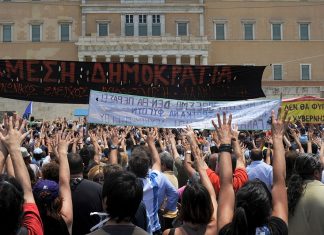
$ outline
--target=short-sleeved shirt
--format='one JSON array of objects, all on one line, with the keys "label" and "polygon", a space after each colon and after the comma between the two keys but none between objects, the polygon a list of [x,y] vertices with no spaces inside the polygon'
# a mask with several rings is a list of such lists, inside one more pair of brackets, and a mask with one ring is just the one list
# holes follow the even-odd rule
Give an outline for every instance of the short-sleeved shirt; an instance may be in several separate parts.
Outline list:
[{"label": "short-sleeved shirt", "polygon": [[[236,191],[240,188],[248,181],[248,177],[247,172],[245,168],[236,168],[233,175],[233,185],[234,191]],[[209,178],[212,184],[216,194],[217,196],[220,190],[220,179],[216,172],[208,168],[206,171]]]},{"label": "short-sleeved shirt", "polygon": [[273,181],[273,170],[271,165],[269,165],[262,161],[252,161],[252,163],[246,168],[249,180],[259,179],[260,180],[266,184],[270,192],[272,187]]},{"label": "short-sleeved shirt", "polygon": [[317,180],[309,180],[305,181],[306,185],[305,190],[298,202],[295,209],[294,216],[290,215],[288,219],[289,229],[289,234],[294,235],[313,234],[320,235],[324,235],[324,184]]},{"label": "short-sleeved shirt", "polygon": [[24,214],[23,217],[22,226],[26,228],[27,230],[29,235],[43,235],[43,226],[41,218],[37,207],[35,203],[25,203],[23,206],[23,210]]},{"label": "short-sleeved shirt", "polygon": [[[256,232],[253,234],[248,234],[251,235],[288,235],[288,227],[286,223],[281,219],[277,217],[270,217],[268,223],[261,227],[256,229]],[[219,235],[226,235],[233,234],[232,227],[232,223],[230,223],[226,225],[219,231]]]}]

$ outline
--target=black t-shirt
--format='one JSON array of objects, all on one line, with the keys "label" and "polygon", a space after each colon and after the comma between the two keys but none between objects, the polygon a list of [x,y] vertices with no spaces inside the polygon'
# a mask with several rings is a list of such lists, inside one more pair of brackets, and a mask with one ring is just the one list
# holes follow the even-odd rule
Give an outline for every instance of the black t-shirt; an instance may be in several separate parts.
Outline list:
[{"label": "black t-shirt", "polygon": [[73,224],[72,233],[78,235],[86,234],[90,232],[90,228],[99,223],[100,221],[100,217],[95,215],[91,216],[90,215],[91,212],[103,212],[102,203],[102,185],[95,182],[84,179],[77,179],[75,180],[71,180],[71,186],[73,209]]},{"label": "black t-shirt", "polygon": [[[270,233],[270,235],[288,235],[288,227],[286,223],[281,219],[277,217],[270,217],[268,224],[265,225],[265,227],[267,227]],[[219,235],[231,235],[233,234],[232,227],[232,223],[230,223],[226,225],[219,231]],[[250,235],[259,235],[254,233]],[[268,234],[266,233],[262,233],[266,235]]]}]

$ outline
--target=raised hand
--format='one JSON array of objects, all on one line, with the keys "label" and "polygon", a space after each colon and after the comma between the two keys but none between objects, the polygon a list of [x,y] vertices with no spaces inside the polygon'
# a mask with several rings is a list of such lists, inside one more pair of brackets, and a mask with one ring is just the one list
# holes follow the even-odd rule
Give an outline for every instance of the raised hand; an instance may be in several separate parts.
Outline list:
[{"label": "raised hand", "polygon": [[221,144],[231,144],[232,132],[231,124],[232,120],[232,114],[229,115],[229,118],[227,122],[226,114],[224,111],[223,116],[223,122],[222,124],[219,112],[217,115],[218,121],[218,127],[216,124],[212,119],[212,123],[215,129],[218,136],[218,138]]},{"label": "raised hand", "polygon": [[283,137],[284,134],[287,128],[290,121],[290,116],[287,121],[286,119],[288,112],[288,110],[285,110],[283,115],[281,115],[281,108],[279,108],[277,118],[275,118],[275,113],[272,109],[272,136],[273,138],[278,137]]}]

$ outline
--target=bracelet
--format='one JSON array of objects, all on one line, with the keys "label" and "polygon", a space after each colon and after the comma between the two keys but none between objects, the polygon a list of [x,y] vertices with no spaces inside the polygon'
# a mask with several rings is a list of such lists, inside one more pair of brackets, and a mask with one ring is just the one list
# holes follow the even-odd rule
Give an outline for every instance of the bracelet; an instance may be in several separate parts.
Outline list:
[{"label": "bracelet", "polygon": [[191,154],[191,151],[189,150],[185,152],[187,153],[185,154]]},{"label": "bracelet", "polygon": [[233,149],[232,151],[232,147],[231,144],[221,144],[219,147],[219,153],[224,152],[232,153]]}]

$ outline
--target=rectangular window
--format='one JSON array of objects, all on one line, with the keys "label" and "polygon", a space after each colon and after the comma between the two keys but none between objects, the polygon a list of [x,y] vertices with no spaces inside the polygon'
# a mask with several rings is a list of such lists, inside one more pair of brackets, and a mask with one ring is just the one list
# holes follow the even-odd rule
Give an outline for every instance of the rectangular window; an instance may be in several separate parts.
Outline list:
[{"label": "rectangular window", "polygon": [[243,24],[244,28],[244,40],[254,40],[254,24],[252,23],[245,23]]},{"label": "rectangular window", "polygon": [[139,15],[139,36],[147,36],[147,15]]},{"label": "rectangular window", "polygon": [[177,36],[188,36],[188,23],[183,22],[181,23],[177,23]]},{"label": "rectangular window", "polygon": [[215,26],[215,39],[218,40],[225,40],[225,23],[216,23]]},{"label": "rectangular window", "polygon": [[126,15],[125,31],[125,36],[134,36],[134,16],[132,15]]},{"label": "rectangular window", "polygon": [[70,41],[70,30],[71,24],[67,23],[64,23],[60,24],[60,40],[63,42]]},{"label": "rectangular window", "polygon": [[282,80],[283,78],[282,65],[278,64],[274,64],[273,66],[272,64],[273,72],[273,79],[276,80]]},{"label": "rectangular window", "polygon": [[152,15],[152,36],[161,36],[161,19],[160,15]]},{"label": "rectangular window", "polygon": [[97,35],[101,37],[102,36],[108,36],[108,23],[106,23],[100,22],[102,23],[98,23],[97,26]]},{"label": "rectangular window", "polygon": [[273,23],[272,26],[272,40],[282,40],[282,24],[280,23]]},{"label": "rectangular window", "polygon": [[310,38],[310,34],[309,25],[310,27],[309,23],[300,23],[299,26],[300,40],[309,40]]},{"label": "rectangular window", "polygon": [[12,40],[12,25],[3,25],[3,42],[11,42]]},{"label": "rectangular window", "polygon": [[34,42],[40,42],[42,38],[41,37],[41,25],[31,25],[31,41]]},{"label": "rectangular window", "polygon": [[311,78],[311,65],[309,64],[301,64],[300,66],[300,70],[301,80],[310,80]]}]

